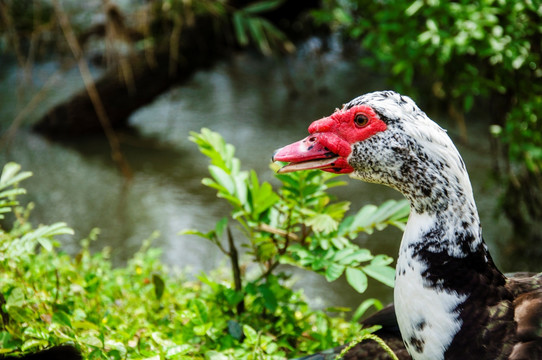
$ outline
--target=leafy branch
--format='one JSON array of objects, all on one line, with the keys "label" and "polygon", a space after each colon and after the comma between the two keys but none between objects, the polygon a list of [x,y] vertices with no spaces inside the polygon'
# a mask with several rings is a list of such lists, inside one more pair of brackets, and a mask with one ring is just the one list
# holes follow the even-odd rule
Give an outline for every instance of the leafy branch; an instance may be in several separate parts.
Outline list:
[{"label": "leafy branch", "polygon": [[26,220],[23,209],[19,207],[19,203],[16,199],[16,196],[27,193],[24,189],[16,187],[18,183],[32,176],[32,172],[20,172],[20,165],[13,163],[7,163],[4,167],[0,179],[0,219],[4,219],[6,213],[14,212],[17,220],[10,232],[16,235],[13,239],[0,225],[0,261],[15,262],[22,256],[29,256],[33,253],[36,246],[41,245],[45,250],[50,251],[56,244],[54,237],[58,235],[73,234],[73,230],[69,228],[66,224],[61,222],[46,226],[41,226],[30,231],[27,229]]},{"label": "leafy branch", "polygon": [[[272,264],[281,263],[281,257],[289,255],[291,245],[299,244],[302,236],[307,245],[313,244],[315,234],[309,226],[293,221],[299,210],[284,211],[277,205],[287,197],[283,193],[271,191],[279,202],[265,208],[257,217],[244,209],[245,205],[235,208],[240,214],[235,218],[247,223],[256,243],[249,248],[253,257],[261,259],[265,251],[273,250],[273,256],[261,265],[266,274],[253,280],[245,278],[237,253],[237,245],[225,218],[206,236],[230,255],[234,272],[234,284],[224,280],[223,268],[200,275],[194,280],[171,270],[160,261],[161,251],[150,247],[150,240],[145,241],[141,249],[122,267],[113,267],[110,258],[111,248],[92,254],[88,245],[98,237],[98,230],[93,230],[87,239],[81,241],[82,248],[75,257],[57,250],[58,235],[72,233],[71,229],[60,223],[34,228],[29,220],[31,206],[21,207],[16,198],[25,191],[16,184],[29,177],[30,172],[20,172],[20,166],[10,163],[5,166],[0,179],[0,214],[14,213],[13,224],[9,230],[0,227],[0,271],[2,275],[0,286],[0,353],[9,356],[18,356],[59,344],[72,344],[88,359],[162,358],[173,359],[253,359],[255,355],[259,358],[280,359],[325,350],[352,338],[362,330],[359,324],[310,309],[301,292],[292,290],[286,274],[278,273]],[[229,171],[237,166],[232,149],[212,132],[206,132],[231,157],[213,158],[215,166],[226,166],[227,172],[243,178],[242,173],[246,173],[247,200],[268,186],[250,179],[249,172]],[[361,303],[354,316],[355,320],[373,305],[377,309],[383,305],[373,298]],[[290,222],[272,222],[272,218],[291,219]],[[262,208],[251,199],[253,210]],[[204,140],[202,149],[212,152]],[[217,240],[227,236],[226,246]],[[306,199],[305,206],[314,201]],[[242,230],[240,221],[234,220]]]},{"label": "leafy branch", "polygon": [[[367,249],[361,248],[352,242],[362,231],[368,234],[385,228],[390,225],[403,229],[409,213],[408,202],[390,200],[379,206],[367,205],[353,215],[344,217],[350,206],[349,201],[336,201],[326,191],[331,188],[345,184],[335,175],[317,171],[309,171],[276,176],[282,185],[276,192],[268,182],[260,182],[255,171],[243,171],[239,160],[234,155],[234,146],[226,143],[220,135],[207,129],[202,129],[200,133],[192,132],[190,138],[210,160],[209,173],[211,177],[202,179],[203,184],[216,190],[218,197],[226,200],[232,207],[230,219],[235,221],[247,241],[247,255],[252,257],[252,262],[260,267],[261,274],[259,279],[266,280],[280,264],[288,264],[314,271],[324,276],[329,281],[334,281],[344,274],[349,284],[360,293],[366,291],[369,276],[389,286],[394,286],[394,270],[390,265],[394,259],[385,255],[374,255]],[[182,234],[193,234],[210,240],[231,258],[231,252],[224,249],[221,240],[228,223],[228,218],[222,218],[211,231],[206,233],[196,230],[184,230]]]}]

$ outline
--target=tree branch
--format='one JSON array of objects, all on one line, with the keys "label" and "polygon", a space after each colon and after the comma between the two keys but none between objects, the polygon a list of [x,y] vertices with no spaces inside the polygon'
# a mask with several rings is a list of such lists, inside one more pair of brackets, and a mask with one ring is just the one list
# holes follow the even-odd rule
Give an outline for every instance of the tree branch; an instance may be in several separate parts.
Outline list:
[{"label": "tree branch", "polygon": [[[231,260],[232,271],[234,280],[235,290],[242,293],[242,284],[241,273],[239,263],[239,259],[237,250],[234,243],[232,234],[230,229],[228,226],[227,231],[227,237],[230,250],[228,254]],[[244,297],[237,305],[237,314],[240,315],[245,311]]]}]

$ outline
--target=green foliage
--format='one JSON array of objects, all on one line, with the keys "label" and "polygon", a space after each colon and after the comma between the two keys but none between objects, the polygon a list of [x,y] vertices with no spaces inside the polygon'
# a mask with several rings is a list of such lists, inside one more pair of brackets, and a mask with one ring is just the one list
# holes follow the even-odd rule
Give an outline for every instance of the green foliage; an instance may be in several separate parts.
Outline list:
[{"label": "green foliage", "polygon": [[4,219],[4,213],[11,212],[13,206],[17,206],[16,195],[25,194],[25,189],[15,187],[17,183],[33,175],[29,172],[19,173],[20,169],[20,165],[13,163],[6,164],[0,177],[0,219]]},{"label": "green foliage", "polygon": [[[3,223],[0,228],[0,271],[2,278],[0,285],[0,354],[14,355],[32,352],[44,347],[66,343],[75,345],[87,359],[277,359],[315,352],[343,343],[361,332],[360,326],[341,317],[333,318],[321,311],[311,310],[300,292],[291,290],[288,276],[271,272],[274,263],[288,252],[279,253],[305,220],[315,217],[314,209],[324,209],[332,221],[324,227],[328,234],[337,233],[341,227],[332,225],[344,212],[345,206],[330,208],[329,199],[321,185],[315,187],[318,176],[311,174],[312,182],[301,181],[305,189],[298,188],[302,193],[318,195],[305,197],[303,207],[290,210],[298,220],[292,221],[288,231],[279,237],[271,219],[286,218],[280,209],[293,202],[293,197],[285,192],[275,193],[268,183],[260,183],[254,172],[241,171],[239,162],[234,156],[233,146],[226,144],[218,134],[203,129],[202,134],[193,134],[193,138],[211,159],[211,177],[205,183],[215,188],[233,207],[234,218],[246,234],[252,234],[254,242],[249,248],[250,255],[260,264],[265,275],[243,280],[243,287],[238,290],[222,269],[190,279],[177,271],[170,270],[160,261],[161,251],[150,247],[151,239],[122,267],[114,268],[110,260],[111,248],[106,248],[95,254],[90,253],[89,245],[98,235],[97,229],[81,242],[81,251],[74,257],[57,250],[59,235],[71,234],[72,230],[62,223],[34,228],[29,220],[31,205],[23,208],[16,199],[25,192],[16,184],[32,175],[13,163],[6,164],[0,178],[0,213],[13,215],[13,223],[9,230]],[[338,263],[351,264],[365,262],[365,267],[376,266],[388,268],[389,259],[362,251],[333,259]],[[200,235],[212,240],[228,232],[226,220],[221,220],[210,233]],[[357,318],[371,306],[382,307],[378,301],[369,298],[356,311]],[[305,224],[305,243],[323,243],[324,237],[309,236],[310,227]],[[366,222],[364,226],[377,229],[379,222]],[[350,225],[342,232],[357,231],[356,226]],[[326,187],[333,183],[329,175],[325,175]],[[393,216],[386,216],[391,224],[398,219]],[[265,223],[270,228],[266,230],[259,228]],[[289,261],[296,261],[293,252]],[[363,330],[366,335],[375,329]],[[356,277],[361,275],[354,273],[346,276]],[[341,249],[349,249],[342,242]],[[384,218],[374,216],[372,221]]]},{"label": "green foliage", "polygon": [[479,96],[488,97],[500,94],[504,108],[493,120],[497,124],[503,125],[500,134],[504,142],[510,146],[509,158],[514,161],[526,161],[529,168],[539,172],[541,142],[535,134],[542,131],[541,119],[540,95],[542,91],[542,29],[542,6],[540,1],[510,1],[498,0],[458,1],[451,2],[434,0],[397,1],[349,0],[326,0],[324,9],[314,13],[316,19],[343,30],[348,37],[360,39],[362,46],[371,54],[362,59],[363,64],[375,70],[384,72],[392,78],[395,87],[416,97],[429,90],[436,96],[465,111],[470,110]]},{"label": "green foliage", "polygon": [[[283,4],[285,0],[264,0],[248,2],[240,8],[231,1],[201,0],[187,2],[183,0],[162,0],[153,2],[154,26],[157,30],[152,37],[157,39],[163,36],[164,20],[173,25],[172,30],[173,34],[180,36],[181,25],[193,22],[195,16],[211,16],[219,21],[231,24],[237,44],[244,47],[253,44],[265,55],[269,55],[278,50],[291,53],[295,48],[283,32],[263,16],[267,12],[274,10]],[[148,43],[149,39],[143,40]]]},{"label": "green foliage", "polygon": [[[355,215],[344,217],[351,203],[344,201],[335,201],[326,191],[332,187],[343,185],[336,175],[316,170],[276,175],[282,186],[276,193],[268,182],[260,182],[255,171],[242,171],[239,159],[234,157],[234,146],[226,144],[220,135],[207,129],[202,129],[201,133],[191,133],[191,139],[210,160],[209,171],[211,178],[202,179],[203,184],[217,190],[217,196],[226,200],[232,207],[231,220],[235,220],[246,239],[247,255],[252,256],[252,262],[259,265],[262,279],[268,277],[279,264],[289,264],[320,273],[329,281],[334,281],[344,274],[349,284],[360,293],[366,290],[369,276],[389,286],[393,286],[394,270],[390,265],[393,259],[385,255],[374,255],[367,249],[361,248],[352,241],[361,232],[372,233],[375,229],[380,230],[391,224],[402,229],[409,213],[409,206],[407,201],[388,201],[380,206],[366,205]],[[228,253],[220,244],[228,219],[224,218],[208,233],[192,230],[183,233],[198,235],[212,241]]]},{"label": "green foliage", "polygon": [[[288,264],[319,273],[329,281],[334,281],[344,274],[348,283],[361,294],[367,289],[369,276],[393,288],[395,272],[391,265],[393,259],[385,255],[374,255],[367,249],[361,248],[353,242],[361,231],[371,235],[374,230],[381,230],[390,225],[403,229],[410,210],[408,202],[390,200],[379,206],[367,205],[353,215],[344,217],[351,204],[347,201],[336,201],[326,192],[329,188],[344,185],[335,175],[317,170],[275,175],[282,185],[276,192],[268,182],[260,182],[255,171],[243,171],[233,145],[227,144],[219,134],[204,128],[199,134],[192,131],[190,139],[210,161],[208,169],[211,177],[202,179],[203,184],[217,191],[217,196],[226,200],[232,207],[230,219],[234,221],[245,238],[246,255],[251,258],[247,266],[258,265],[259,271],[254,280],[242,279],[235,247],[226,217],[218,221],[214,229],[206,233],[196,230],[186,230],[181,233],[196,235],[211,241],[231,258],[235,286],[235,291],[226,295],[230,306],[235,306],[237,315],[244,319],[246,308],[258,313],[276,316],[277,310],[288,308],[279,302],[284,292],[291,292],[279,282],[289,277],[282,272],[276,273],[278,264]],[[367,299],[359,306],[354,315],[355,322],[372,306],[380,310],[382,304],[376,299]],[[271,321],[280,326],[276,330],[281,332],[274,343],[289,347],[280,341],[287,329],[298,335],[301,329],[289,326],[283,326],[278,318],[268,318],[266,322]],[[312,334],[323,348],[334,346],[332,337]],[[222,243],[223,234],[227,234],[230,250],[226,249]],[[375,328],[362,331],[363,337],[355,340],[363,341]],[[305,353],[317,350],[307,348]]]},{"label": "green foliage", "polygon": [[[61,2],[63,10],[69,15],[72,26],[77,34],[82,34],[81,39],[86,40],[89,32],[93,32],[96,24],[93,18],[98,14],[106,14],[104,25],[114,27],[119,33],[115,36],[122,36],[124,41],[129,40],[129,33],[138,35],[133,47],[138,50],[150,50],[159,48],[167,42],[175,58],[179,56],[176,52],[183,35],[182,27],[192,25],[198,16],[212,18],[219,22],[231,25],[231,31],[239,46],[255,45],[264,55],[269,55],[276,51],[293,52],[295,47],[278,27],[264,17],[265,13],[274,10],[283,4],[285,0],[272,0],[244,1],[241,8],[237,2],[226,0],[195,0],[191,1],[179,0],[156,0],[149,4],[136,1],[127,1],[120,3],[91,4],[87,6],[78,6],[76,2]],[[0,24],[0,52],[10,52],[23,59],[27,56],[20,51],[26,47],[25,42],[41,42],[62,48],[57,42],[63,38],[57,23],[54,9],[55,5],[46,1],[38,2],[31,0],[8,0],[0,6],[0,16],[3,20]],[[216,31],[218,27],[209,31]]]},{"label": "green foliage", "polygon": [[0,232],[0,261],[10,262],[14,266],[24,258],[26,259],[32,255],[36,247],[40,244],[46,250],[51,251],[53,246],[57,245],[53,239],[56,235],[73,234],[73,231],[67,227],[65,223],[58,223],[47,226],[40,226],[36,229],[30,229],[27,221],[30,208],[26,211],[20,207],[16,198],[18,195],[25,194],[25,190],[17,187],[17,183],[31,176],[31,172],[20,172],[20,165],[13,163],[9,163],[4,166],[3,171],[0,177],[0,219],[4,219],[4,214],[14,212],[16,217],[11,233],[14,237],[8,237],[4,232]]},{"label": "green foliage", "polygon": [[517,163],[523,163],[532,174],[540,174],[542,171],[542,97],[538,94],[532,94],[526,98],[518,99],[518,102],[508,114],[504,129],[499,126],[492,126],[491,129],[493,134],[499,137],[507,145],[510,158]]},{"label": "green foliage", "polygon": [[[408,214],[408,203],[390,201],[379,206],[367,205],[355,214],[345,217],[350,203],[334,201],[326,190],[343,184],[333,175],[316,171],[277,176],[283,186],[276,192],[268,182],[260,182],[255,171],[243,171],[231,145],[218,134],[204,128],[200,133],[192,133],[191,139],[210,160],[209,177],[202,180],[232,206],[231,217],[219,220],[214,229],[206,233],[194,230],[183,232],[200,236],[215,243],[232,261],[233,279],[223,275],[223,270],[208,274],[200,274],[195,281],[168,269],[160,260],[161,251],[150,247],[151,240],[147,240],[125,267],[113,268],[109,258],[111,249],[107,248],[96,254],[90,254],[89,245],[99,234],[95,230],[83,241],[81,250],[74,258],[58,250],[58,236],[74,233],[63,223],[34,227],[29,220],[32,206],[20,207],[16,197],[26,192],[16,184],[32,175],[13,163],[6,164],[0,178],[0,215],[9,214],[14,218],[11,229],[0,228],[0,272],[4,275],[0,286],[0,354],[19,354],[62,343],[72,343],[89,359],[276,359],[315,352],[333,347],[361,333],[368,336],[375,328],[362,331],[357,323],[344,321],[343,317],[332,318],[324,312],[311,310],[300,292],[292,291],[289,275],[277,271],[278,264],[290,264],[315,271],[332,281],[344,274],[351,286],[361,293],[367,288],[367,275],[393,287],[392,259],[384,255],[374,255],[350,242],[361,232],[369,233],[393,225],[401,228]],[[234,221],[246,239],[246,255],[251,261],[241,267],[229,221]],[[381,308],[383,304],[373,299],[366,299],[356,311],[353,319],[358,320],[369,307]],[[255,266],[258,271],[249,277],[240,268]],[[221,242],[227,236],[229,249]],[[329,309],[341,312],[349,309]]]},{"label": "green foliage", "polygon": [[235,10],[232,14],[232,21],[238,43],[243,46],[247,46],[250,42],[250,38],[255,43],[263,54],[270,55],[273,48],[279,48],[289,52],[293,52],[295,47],[280,30],[269,21],[261,16],[261,14],[279,7],[285,0],[264,0],[251,3],[241,9]]}]

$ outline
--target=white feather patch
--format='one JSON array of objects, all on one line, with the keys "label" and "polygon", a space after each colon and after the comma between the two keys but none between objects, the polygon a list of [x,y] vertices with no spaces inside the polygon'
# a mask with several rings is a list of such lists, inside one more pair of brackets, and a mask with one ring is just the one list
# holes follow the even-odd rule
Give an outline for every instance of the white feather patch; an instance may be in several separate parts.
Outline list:
[{"label": "white feather patch", "polygon": [[[415,360],[438,360],[444,358],[444,353],[461,327],[461,321],[455,311],[457,305],[465,301],[466,297],[455,292],[448,292],[426,286],[422,273],[427,269],[427,264],[418,261],[412,257],[411,250],[408,245],[420,241],[420,233],[434,226],[434,219],[426,214],[412,214],[405,230],[397,264],[397,272],[394,296],[397,318],[403,340],[407,346],[410,353]],[[422,345],[417,348],[411,344],[412,340]]]}]

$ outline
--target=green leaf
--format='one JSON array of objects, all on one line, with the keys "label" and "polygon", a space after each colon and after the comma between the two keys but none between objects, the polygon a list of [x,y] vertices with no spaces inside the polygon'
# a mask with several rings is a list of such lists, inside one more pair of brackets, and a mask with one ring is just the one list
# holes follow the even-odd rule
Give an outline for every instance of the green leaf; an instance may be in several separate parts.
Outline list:
[{"label": "green leaf", "polygon": [[[231,360],[231,357],[228,356],[220,352],[214,350],[210,350],[205,352],[205,360]],[[157,357],[159,358],[155,360],[160,360],[160,357]],[[145,359],[143,360],[148,360],[146,359]]]},{"label": "green leaf", "polygon": [[245,25],[246,20],[243,14],[243,13],[238,11],[233,14],[232,19],[236,36],[237,41],[241,46],[245,46],[249,44],[249,39],[246,32]]},{"label": "green leaf", "polygon": [[44,347],[48,345],[48,341],[46,340],[32,339],[28,339],[30,340],[26,340],[21,347],[21,351],[25,351],[32,348],[39,347]]},{"label": "green leaf", "polygon": [[238,322],[234,320],[228,320],[227,325],[229,334],[237,340],[241,340],[243,335],[243,329],[239,323],[240,322]]},{"label": "green leaf", "polygon": [[174,343],[168,338],[164,336],[161,332],[155,331],[151,333],[151,337],[154,342],[162,347],[170,347],[174,346]]},{"label": "green leaf", "polygon": [[332,259],[335,262],[341,262],[341,260],[354,253],[355,252],[355,248],[353,247],[346,247],[348,248],[341,249],[335,253],[333,254]]},{"label": "green leaf", "polygon": [[157,300],[161,299],[163,295],[165,287],[165,283],[163,279],[158,275],[153,273],[152,278],[152,283],[153,281],[155,295]]},{"label": "green leaf", "polygon": [[412,16],[418,12],[423,6],[424,5],[424,1],[420,0],[416,0],[407,8],[405,12],[408,17]]},{"label": "green leaf", "polygon": [[351,319],[352,322],[358,322],[359,320],[366,312],[371,306],[375,308],[376,312],[382,309],[383,308],[383,304],[378,300],[373,298],[369,298],[369,299],[364,300],[358,307],[355,311]]},{"label": "green leaf", "polygon": [[392,267],[387,266],[373,265],[367,265],[362,268],[365,273],[371,277],[377,280],[390,287],[394,287],[395,271]]},{"label": "green leaf", "polygon": [[258,188],[252,187],[252,196],[254,207],[253,212],[256,217],[268,209],[280,200],[279,196],[273,191],[272,186],[268,183],[264,181]]},{"label": "green leaf", "polygon": [[244,11],[248,13],[255,14],[261,13],[275,9],[281,5],[284,1],[285,0],[264,0],[260,1],[254,2],[250,4],[243,8],[243,12]]},{"label": "green leaf", "polygon": [[87,345],[98,348],[102,348],[103,346],[103,342],[97,335],[95,331],[89,331],[78,337],[78,341],[79,341]]},{"label": "green leaf", "polygon": [[73,235],[74,231],[70,228],[63,222],[59,222],[51,225],[45,226],[42,225],[35,230],[27,233],[21,238],[21,242],[27,242],[30,246],[34,246],[35,241],[39,242],[47,251],[51,251],[53,246],[49,238],[59,235]]},{"label": "green leaf", "polygon": [[9,332],[3,330],[1,331],[0,332],[0,349],[5,348],[7,348],[12,341],[13,337]]},{"label": "green leaf", "polygon": [[205,323],[208,321],[209,314],[209,310],[207,305],[203,300],[196,298],[197,299],[192,299],[189,304],[191,310],[195,313],[196,317],[200,322]]},{"label": "green leaf", "polygon": [[327,281],[331,282],[336,280],[337,279],[342,275],[345,270],[345,266],[338,264],[334,263],[330,263],[327,267],[325,271],[325,277]]},{"label": "green leaf", "polygon": [[388,200],[379,206],[369,205],[364,206],[355,216],[350,227],[350,231],[357,232],[362,231],[371,234],[373,229],[382,230],[390,224],[400,227],[399,223],[406,222],[410,209],[409,201],[403,200],[398,201],[392,200]]},{"label": "green leaf", "polygon": [[350,201],[341,201],[343,202],[338,202],[328,205],[325,209],[325,213],[332,217],[333,218],[339,220],[343,218],[345,213],[349,210],[350,205]]},{"label": "green leaf", "polygon": [[234,194],[235,190],[235,185],[233,181],[231,176],[226,171],[219,167],[214,165],[209,165],[209,172],[217,183],[223,187],[227,192],[229,194]]},{"label": "green leaf", "polygon": [[259,285],[258,289],[264,300],[264,304],[267,309],[272,312],[272,313],[276,311],[278,304],[275,294],[270,290],[268,286],[264,285]]},{"label": "green leaf", "polygon": [[376,266],[383,266],[391,264],[393,262],[393,258],[389,256],[382,254],[381,254],[374,256],[374,257],[371,262],[371,265]]},{"label": "green leaf", "polygon": [[[6,198],[15,197],[19,195],[26,194],[26,190],[22,188],[15,188],[11,189],[5,190],[0,193],[0,198]],[[13,202],[13,204],[16,204],[16,202]]]},{"label": "green leaf", "polygon": [[176,345],[168,348],[165,355],[166,358],[170,358],[179,355],[181,355],[189,353],[193,348],[191,345],[185,344],[181,344],[183,345]]},{"label": "green leaf", "polygon": [[211,231],[207,233],[204,233],[200,231],[192,229],[186,229],[179,232],[178,235],[194,235],[207,239],[211,240],[212,239],[215,237],[215,231]]},{"label": "green leaf", "polygon": [[373,255],[371,253],[368,249],[360,249],[356,250],[350,247],[350,249],[354,250],[344,255],[344,257],[336,258],[334,260],[339,262],[342,264],[346,265],[359,264],[373,259]]},{"label": "green leaf", "polygon": [[371,219],[372,219],[374,213],[377,211],[378,207],[372,204],[370,205],[366,205],[361,208],[355,216],[352,225],[352,229],[364,229],[369,227],[372,223]]},{"label": "green leaf", "polygon": [[256,344],[258,341],[258,337],[259,339],[258,333],[253,328],[248,325],[244,324],[246,325],[243,325],[243,332],[245,336],[246,340],[249,344]]},{"label": "green leaf", "polygon": [[355,268],[348,267],[345,272],[347,281],[357,292],[362,293],[367,289],[368,282],[367,277],[362,270]]},{"label": "green leaf", "polygon": [[329,233],[337,229],[339,223],[330,216],[326,214],[317,214],[306,221],[306,224],[310,226],[317,232]]},{"label": "green leaf", "polygon": [[7,298],[6,302],[6,306],[9,310],[10,307],[21,307],[24,305],[25,301],[25,297],[23,289],[16,287],[11,292]]},{"label": "green leaf", "polygon": [[270,55],[271,51],[267,38],[263,29],[262,22],[265,20],[258,18],[247,18],[246,22],[247,26],[252,38],[256,43],[263,54]]},{"label": "green leaf", "polygon": [[72,328],[72,324],[70,318],[70,317],[66,312],[62,311],[58,310],[60,311],[55,311],[52,317],[52,321],[53,321],[62,325],[65,326]]},{"label": "green leaf", "polygon": [[0,190],[13,185],[22,181],[32,176],[32,172],[25,172],[19,173],[21,167],[19,164],[12,162],[8,162],[4,167],[0,176]]},{"label": "green leaf", "polygon": [[228,190],[213,180],[209,178],[203,178],[201,181],[202,184],[211,188],[213,188],[218,191],[220,192],[224,192],[224,193]]},{"label": "green leaf", "polygon": [[203,324],[194,326],[193,329],[194,333],[199,336],[203,336],[206,335],[209,330],[213,327],[213,323],[212,322],[208,322]]},{"label": "green leaf", "polygon": [[227,227],[228,223],[228,219],[227,217],[223,217],[216,223],[215,228],[215,232],[217,237],[220,238],[224,232],[224,231]]}]

